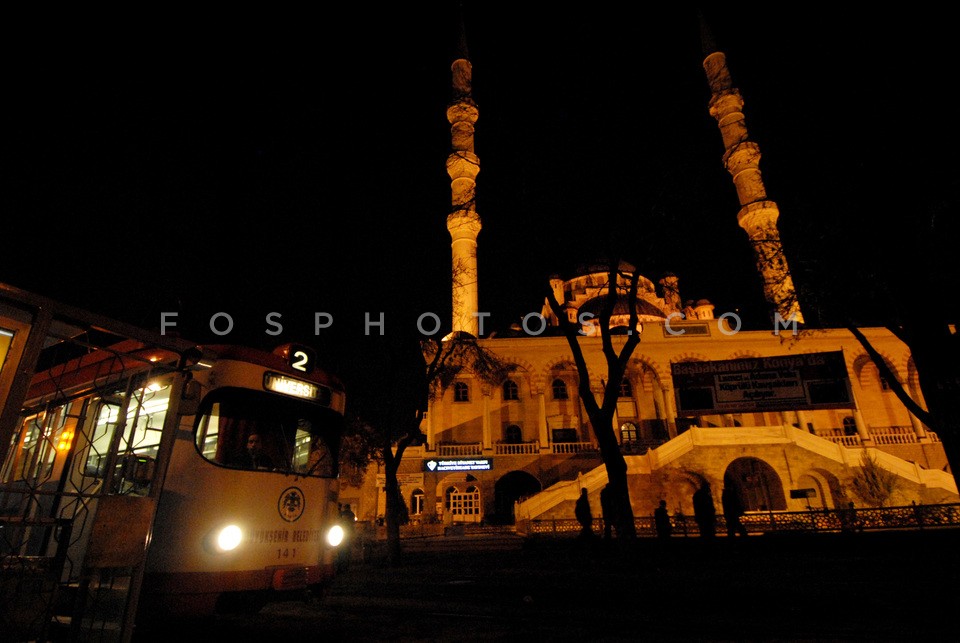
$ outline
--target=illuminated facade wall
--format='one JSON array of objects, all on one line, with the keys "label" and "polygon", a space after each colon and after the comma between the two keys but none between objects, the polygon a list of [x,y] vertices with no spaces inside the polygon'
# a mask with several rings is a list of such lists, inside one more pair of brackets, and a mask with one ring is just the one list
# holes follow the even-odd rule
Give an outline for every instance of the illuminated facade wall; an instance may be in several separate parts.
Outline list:
[{"label": "illuminated facade wall", "polygon": [[[631,472],[631,493],[637,515],[650,515],[660,498],[666,498],[671,511],[692,512],[692,493],[703,479],[712,482],[718,505],[725,474],[749,476],[748,469],[768,472],[743,485],[757,508],[805,510],[808,499],[790,499],[790,489],[816,489],[811,506],[834,508],[850,502],[865,506],[852,487],[865,448],[879,457],[881,465],[899,478],[897,490],[887,504],[934,503],[960,500],[939,439],[913,418],[880,378],[877,369],[851,334],[844,330],[812,331],[794,337],[790,331],[736,331],[726,320],[645,321],[642,340],[630,361],[614,424]],[[416,520],[428,522],[508,522],[514,518],[514,501],[533,497],[519,507],[525,517],[572,517],[572,507],[581,485],[589,489],[593,506],[599,511],[599,491],[607,481],[588,419],[577,394],[578,376],[565,338],[544,332],[541,336],[494,337],[481,342],[516,367],[505,386],[491,387],[464,373],[431,405],[423,429],[428,438],[425,446],[407,450],[401,465],[401,491]],[[857,407],[807,411],[788,410],[678,417],[670,364],[829,352],[842,351]],[[884,328],[864,331],[914,398],[922,401],[916,371],[906,346]],[[591,390],[601,400],[605,367],[598,337],[581,339],[591,373]],[[490,469],[439,473],[428,469],[427,462],[488,459]],[[364,519],[383,512],[384,500],[370,485],[362,501],[354,489]],[[453,492],[474,502],[472,513],[453,513],[448,496]]]},{"label": "illuminated facade wall", "polygon": [[[657,283],[641,278],[638,310],[643,336],[626,370],[614,426],[628,464],[635,515],[649,515],[663,498],[671,510],[692,514],[692,494],[704,480],[712,484],[717,505],[725,479],[735,478],[751,510],[795,510],[865,504],[852,490],[865,452],[898,481],[887,505],[960,501],[940,440],[910,414],[885,383],[859,343],[846,329],[806,331],[794,337],[789,330],[737,331],[736,319],[714,319],[714,307],[706,300],[681,304],[677,277],[669,274]],[[463,372],[430,406],[423,428],[428,444],[406,450],[400,469],[401,492],[415,522],[511,522],[518,511],[523,518],[571,517],[580,488],[587,488],[596,513],[606,476],[590,424],[578,395],[578,376],[567,341],[556,333],[557,318],[544,306],[550,329],[538,335],[538,325],[481,340],[483,345],[517,367],[503,387],[491,387]],[[678,414],[671,364],[842,351],[856,407],[819,410],[788,410],[686,416]],[[741,208],[736,218],[752,242],[767,299],[782,319],[803,320],[776,226],[780,210],[768,197],[759,171],[760,147],[748,140],[739,91],[733,86],[723,53],[705,46],[704,67],[711,92],[709,111],[716,118],[725,146],[724,165],[731,174]],[[453,239],[453,330],[476,335],[477,287],[476,244],[480,226],[474,199],[479,162],[472,147],[478,111],[471,95],[471,67],[464,47],[452,65],[454,98],[448,111],[453,151],[448,160],[454,210],[446,222]],[[598,313],[607,275],[603,267],[567,279],[554,278],[549,282],[558,300],[567,304],[571,321],[583,312]],[[922,403],[916,370],[906,346],[885,329],[863,329],[912,398]],[[362,489],[345,489],[342,493],[366,521],[384,514],[383,492],[371,471]],[[590,388],[600,401],[606,369],[598,337],[584,337],[582,343],[590,372]],[[466,471],[439,471],[438,463],[463,460]],[[790,490],[814,489],[812,498],[790,498]],[[618,310],[612,322],[625,326],[628,310]]]}]

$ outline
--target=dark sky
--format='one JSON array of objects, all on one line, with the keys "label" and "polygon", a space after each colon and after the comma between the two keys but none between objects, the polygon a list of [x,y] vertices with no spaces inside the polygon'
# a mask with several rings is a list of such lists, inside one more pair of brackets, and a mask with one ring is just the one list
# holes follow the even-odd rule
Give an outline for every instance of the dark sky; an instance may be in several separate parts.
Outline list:
[{"label": "dark sky", "polygon": [[[6,178],[1,281],[152,329],[163,311],[177,311],[184,336],[206,342],[209,315],[223,310],[234,317],[234,341],[266,341],[264,315],[280,311],[287,329],[281,339],[329,346],[344,332],[362,330],[364,312],[386,312],[388,325],[425,311],[437,312],[448,331],[450,298],[449,180],[443,166],[451,144],[445,116],[455,29],[449,4],[407,3],[385,9],[363,6],[335,11],[276,9],[201,15],[192,13],[33,15],[7,25],[13,35],[5,62]],[[523,9],[467,2],[464,11],[480,119],[475,142],[482,166],[478,181],[480,308],[492,312],[491,329],[540,309],[546,277],[601,258],[614,246],[655,282],[667,270],[679,275],[682,298],[709,298],[718,308],[763,320],[763,300],[744,232],[736,224],[738,205],[715,122],[709,115],[696,12],[687,6],[652,10],[533,3]],[[761,167],[769,196],[780,205],[782,237],[797,279],[815,284],[853,279],[846,270],[875,264],[895,273],[924,272],[902,248],[921,229],[943,241],[956,231],[957,149],[955,42],[947,18],[912,4],[910,15],[813,3],[705,10],[745,101],[746,126],[763,154]],[[309,327],[315,310],[334,314],[334,327],[313,338]]]}]

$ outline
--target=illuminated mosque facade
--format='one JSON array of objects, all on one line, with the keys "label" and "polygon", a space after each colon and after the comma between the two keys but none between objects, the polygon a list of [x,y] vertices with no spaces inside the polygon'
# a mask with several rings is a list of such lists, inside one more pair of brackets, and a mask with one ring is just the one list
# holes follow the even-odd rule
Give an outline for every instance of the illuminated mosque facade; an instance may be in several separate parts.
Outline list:
[{"label": "illuminated mosque facade", "polygon": [[[617,401],[614,428],[628,468],[628,482],[635,516],[650,516],[662,498],[673,514],[693,515],[692,494],[708,481],[719,514],[721,488],[733,487],[748,513],[869,506],[878,501],[857,494],[866,467],[876,467],[890,482],[886,506],[958,502],[957,486],[939,438],[905,408],[857,339],[845,328],[792,335],[790,320],[804,321],[780,244],[777,204],[768,198],[759,168],[760,147],[748,138],[741,94],[732,83],[725,56],[705,33],[703,65],[711,93],[708,109],[717,122],[725,149],[723,161],[733,180],[740,207],[737,218],[754,248],[766,299],[783,323],[778,332],[739,330],[735,316],[716,315],[710,301],[682,302],[676,276],[668,275],[656,282],[640,276],[636,304],[642,339],[629,360]],[[401,493],[413,523],[513,523],[518,520],[572,518],[575,501],[585,487],[597,515],[607,475],[587,414],[578,396],[579,374],[555,314],[544,304],[542,316],[529,319],[529,325],[478,341],[514,368],[502,385],[492,386],[463,371],[431,402],[422,428],[426,443],[406,449],[398,474]],[[452,240],[453,331],[479,337],[477,241],[482,224],[474,196],[480,162],[473,145],[479,110],[472,96],[472,66],[464,45],[452,65],[453,100],[447,110],[453,149],[445,164],[451,180],[452,208],[446,223]],[[607,371],[599,334],[589,332],[608,292],[608,266],[598,265],[565,279],[553,278],[549,286],[572,320],[588,322],[580,342],[590,371],[590,389],[600,403]],[[863,328],[863,332],[913,399],[923,404],[916,368],[906,345],[884,328]],[[368,475],[362,488],[343,487],[341,495],[365,521],[384,515],[383,475]],[[626,327],[626,278],[616,286],[621,299],[610,325]],[[621,263],[621,274],[630,275],[636,268]]]}]

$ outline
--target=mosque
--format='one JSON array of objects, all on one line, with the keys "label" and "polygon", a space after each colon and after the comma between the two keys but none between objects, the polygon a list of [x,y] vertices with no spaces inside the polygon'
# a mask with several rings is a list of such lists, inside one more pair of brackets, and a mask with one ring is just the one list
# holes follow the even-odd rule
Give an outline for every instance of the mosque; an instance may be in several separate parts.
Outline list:
[{"label": "mosque", "polygon": [[[720,489],[733,488],[747,512],[798,511],[813,508],[888,506],[957,502],[960,498],[940,439],[905,408],[855,336],[845,329],[803,330],[803,314],[781,246],[777,205],[767,194],[759,167],[760,147],[749,139],[740,91],[733,85],[725,57],[705,31],[703,67],[711,94],[708,108],[717,123],[724,146],[723,164],[732,177],[739,203],[737,221],[749,238],[776,323],[771,330],[742,330],[734,313],[716,314],[709,300],[683,301],[677,276],[669,274],[655,281],[639,275],[635,301],[637,326],[642,338],[628,362],[617,400],[613,426],[626,463],[633,514],[648,517],[663,499],[672,513],[693,514],[693,492],[709,482],[720,513]],[[608,476],[578,389],[580,376],[556,315],[548,305],[507,332],[481,337],[478,313],[477,245],[481,224],[474,197],[480,162],[473,145],[479,109],[472,95],[472,65],[464,45],[451,66],[454,99],[447,108],[452,150],[447,160],[453,207],[446,224],[452,240],[452,331],[470,335],[514,368],[500,386],[490,385],[463,371],[430,404],[422,428],[426,441],[405,451],[398,474],[401,493],[413,523],[512,523],[519,520],[569,518],[582,488],[596,509]],[[571,320],[585,325],[580,342],[590,375],[589,387],[598,402],[604,397],[606,366],[599,334],[590,330],[609,292],[609,265],[587,266],[580,273],[551,279],[550,289]],[[909,394],[923,406],[917,371],[907,346],[886,329],[861,329]],[[384,514],[383,474],[370,469],[361,488],[343,486],[340,499],[351,504],[360,520],[375,520]],[[628,280],[637,268],[622,262],[612,326],[620,327],[620,344],[628,327]],[[869,468],[888,480],[882,496],[864,497],[860,483]]]}]

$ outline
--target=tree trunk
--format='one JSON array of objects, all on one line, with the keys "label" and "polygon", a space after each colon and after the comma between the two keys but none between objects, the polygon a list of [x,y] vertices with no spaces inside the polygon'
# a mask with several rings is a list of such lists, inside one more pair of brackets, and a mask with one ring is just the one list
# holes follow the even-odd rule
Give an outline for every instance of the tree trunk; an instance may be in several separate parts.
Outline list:
[{"label": "tree trunk", "polygon": [[632,540],[636,538],[636,529],[634,515],[630,499],[627,481],[626,465],[621,455],[619,459],[623,464],[622,468],[616,466],[612,467],[607,463],[608,482],[612,492],[612,498],[616,513],[616,531],[618,539],[627,540]]},{"label": "tree trunk", "polygon": [[[627,481],[627,469],[625,460],[621,452],[612,428],[612,414],[608,414],[601,411],[591,418],[595,436],[600,447],[601,455],[606,469],[611,496],[611,501],[615,514],[616,535],[618,539],[631,540],[636,537],[636,530],[634,516]],[[608,520],[608,516],[604,516],[604,521]]]},{"label": "tree trunk", "polygon": [[960,470],[960,379],[957,372],[957,365],[960,361],[960,336],[953,334],[941,334],[930,332],[915,332],[911,335],[909,345],[919,378],[920,385],[927,407],[934,419],[934,425],[929,427],[938,433],[947,457],[951,471],[955,478]]},{"label": "tree trunk", "polygon": [[385,514],[386,536],[387,560],[390,565],[396,565],[400,563],[402,553],[400,533],[400,511],[398,505],[400,501],[400,496],[396,473],[400,462],[399,458],[394,458],[389,446],[384,452],[385,480],[385,493],[386,499]]}]

